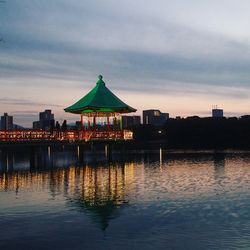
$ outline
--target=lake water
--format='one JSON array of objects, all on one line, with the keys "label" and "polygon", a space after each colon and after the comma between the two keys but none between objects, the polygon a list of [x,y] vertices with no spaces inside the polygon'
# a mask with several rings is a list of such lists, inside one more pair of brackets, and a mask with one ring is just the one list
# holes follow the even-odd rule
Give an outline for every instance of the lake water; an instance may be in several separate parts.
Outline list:
[{"label": "lake water", "polygon": [[106,158],[105,151],[85,152],[76,147],[68,149],[62,148],[39,147],[35,148],[2,149],[0,155],[0,249],[8,250],[15,249],[129,249],[250,249],[250,152],[170,152],[150,151],[128,152],[123,155],[119,152],[114,152],[111,160]]}]

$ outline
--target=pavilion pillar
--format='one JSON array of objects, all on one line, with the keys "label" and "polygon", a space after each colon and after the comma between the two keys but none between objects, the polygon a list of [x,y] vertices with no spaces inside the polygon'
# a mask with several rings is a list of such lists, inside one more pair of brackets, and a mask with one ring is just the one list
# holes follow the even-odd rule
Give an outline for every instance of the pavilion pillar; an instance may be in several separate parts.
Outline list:
[{"label": "pavilion pillar", "polygon": [[80,130],[84,129],[83,128],[83,114],[81,114],[80,117]]},{"label": "pavilion pillar", "polygon": [[80,130],[79,135],[80,133],[80,139],[84,138],[83,137],[83,114],[80,114]]},{"label": "pavilion pillar", "polygon": [[96,116],[93,117],[93,122],[94,130],[96,130]]},{"label": "pavilion pillar", "polygon": [[116,131],[117,127],[117,118],[115,116],[113,121],[114,123],[114,128]]},{"label": "pavilion pillar", "polygon": [[110,123],[109,116],[107,116],[107,129],[110,130]]},{"label": "pavilion pillar", "polygon": [[120,130],[124,129],[123,128],[122,121],[122,116],[120,116]]},{"label": "pavilion pillar", "polygon": [[88,131],[90,128],[90,116],[88,114]]}]

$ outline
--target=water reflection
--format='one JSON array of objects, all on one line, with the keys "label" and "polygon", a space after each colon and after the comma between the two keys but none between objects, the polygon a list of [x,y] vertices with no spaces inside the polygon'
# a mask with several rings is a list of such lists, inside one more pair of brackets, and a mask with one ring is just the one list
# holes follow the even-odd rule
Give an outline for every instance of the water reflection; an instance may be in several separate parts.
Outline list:
[{"label": "water reflection", "polygon": [[1,169],[6,172],[13,171],[14,163],[15,162],[14,153],[13,151],[2,151],[0,155],[1,157],[0,165],[0,169]]},{"label": "water reflection", "polygon": [[129,165],[125,166],[126,165],[120,166],[111,165],[109,166],[91,167],[87,166],[83,169],[78,169],[77,175],[78,179],[77,189],[72,192],[67,192],[67,197],[69,202],[71,206],[75,206],[81,209],[87,210],[95,221],[99,223],[101,228],[104,230],[107,228],[110,219],[117,217],[119,214],[119,210],[123,205],[126,202],[125,197],[125,175],[127,176],[125,171],[129,171],[128,168]]},{"label": "water reflection", "polygon": [[[24,161],[20,155],[16,154],[17,162],[13,160],[15,155],[14,151],[4,153],[1,156],[2,175],[0,177],[0,191],[15,191],[17,195],[20,192],[27,190],[36,192],[48,189],[51,196],[54,200],[59,194],[65,197],[68,206],[76,207],[76,209],[88,211],[90,215],[100,226],[104,231],[107,227],[110,219],[114,218],[119,215],[119,210],[124,203],[128,203],[125,198],[125,185],[129,182],[128,178],[133,170],[135,164],[123,163],[118,165],[109,163],[95,164],[90,165],[86,164],[79,165],[79,148],[78,146],[76,158],[72,151],[61,151],[53,152],[51,148],[41,147],[33,148],[28,153]],[[78,160],[77,164],[67,164],[76,162]]]},{"label": "water reflection", "polygon": [[20,192],[27,190],[35,192],[48,189],[51,197],[55,199],[59,195],[63,195],[66,199],[68,205],[80,210],[83,209],[89,211],[92,218],[99,223],[101,228],[104,230],[108,225],[110,219],[114,218],[119,214],[118,210],[122,207],[124,203],[129,203],[125,196],[125,186],[130,184],[134,166],[134,164],[129,164],[127,163],[123,165],[115,165],[97,166],[91,167],[87,165],[83,167],[70,166],[67,168],[44,172],[18,172],[4,173],[0,178],[0,191],[15,191],[17,195]]},{"label": "water reflection", "polygon": [[[204,193],[204,194],[214,190],[214,185],[217,184],[223,185],[223,192],[228,189],[228,182],[233,183],[237,181],[235,178],[242,174],[241,181],[248,182],[249,175],[248,171],[249,161],[246,161],[246,155],[244,158],[234,157],[228,157],[223,153],[216,154],[186,155],[166,154],[163,158],[163,152],[161,148],[159,158],[159,151],[152,154],[152,152],[142,152],[139,157],[132,154],[128,156],[125,160],[111,163],[105,160],[105,152],[86,152],[82,153],[78,147],[73,150],[59,149],[61,150],[45,147],[40,147],[27,150],[9,151],[1,151],[1,157],[0,188],[4,190],[16,190],[17,193],[20,188],[33,189],[43,189],[48,186],[53,197],[58,193],[66,195],[70,194],[70,200],[77,200],[78,205],[82,201],[86,201],[90,206],[103,205],[112,201],[117,206],[125,201],[125,190],[132,187],[141,192],[142,188],[147,188],[147,196],[159,190],[156,188],[164,189],[165,192],[161,192],[156,196],[169,195],[174,194],[179,197]],[[90,158],[97,159],[99,157],[100,161],[88,163]],[[155,188],[150,187],[154,184]],[[236,165],[234,161],[238,161]]]},{"label": "water reflection", "polygon": [[[22,206],[26,210],[31,206],[38,204],[36,208],[39,212],[43,207],[46,212],[45,218],[51,213],[53,218],[56,209],[64,210],[62,218],[69,216],[74,217],[75,213],[82,218],[88,217],[92,223],[83,222],[83,227],[95,225],[101,232],[111,230],[116,237],[111,237],[113,242],[117,238],[116,230],[122,227],[130,235],[130,225],[133,225],[132,232],[136,228],[138,235],[148,232],[148,237],[153,234],[164,247],[165,239],[170,241],[178,236],[186,238],[186,244],[198,239],[201,249],[215,249],[220,239],[211,233],[219,226],[221,235],[230,233],[230,238],[236,232],[248,236],[247,230],[250,224],[250,217],[248,211],[250,191],[250,158],[248,154],[204,153],[197,154],[175,153],[170,154],[162,150],[153,152],[144,151],[127,153],[121,160],[114,152],[112,159],[119,159],[109,162],[105,156],[105,149],[101,152],[84,152],[79,146],[72,149],[65,148],[39,147],[33,148],[1,151],[0,191],[1,201],[0,214],[7,213],[3,220],[9,219],[10,215],[17,216],[16,206]],[[206,234],[211,235],[210,239],[204,238]],[[77,216],[77,223],[82,220]],[[232,243],[227,239],[226,244]],[[154,248],[160,247],[155,243]],[[32,211],[28,216],[32,218]],[[172,246],[176,245],[176,240]],[[118,238],[117,242],[122,239]],[[135,220],[139,220],[138,224]]]},{"label": "water reflection", "polygon": [[214,176],[215,180],[220,180],[225,174],[225,154],[221,153],[217,154],[216,154],[212,157],[214,157]]}]

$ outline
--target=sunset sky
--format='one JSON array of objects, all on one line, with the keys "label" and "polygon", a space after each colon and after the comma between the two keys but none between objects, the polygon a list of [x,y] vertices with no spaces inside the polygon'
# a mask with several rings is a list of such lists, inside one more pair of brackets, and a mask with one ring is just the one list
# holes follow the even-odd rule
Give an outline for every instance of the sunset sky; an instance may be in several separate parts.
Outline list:
[{"label": "sunset sky", "polygon": [[7,112],[14,116],[15,123],[31,127],[32,121],[38,119],[38,112],[50,108],[55,114],[57,120],[67,119],[71,121],[78,119],[75,115],[66,114],[63,109],[76,101],[94,86],[98,75],[102,74],[107,85],[118,97],[131,106],[138,109],[137,115],[144,109],[158,108],[163,112],[169,112],[171,117],[192,115],[209,116],[213,104],[223,108],[226,116],[238,116],[250,113],[250,1],[244,0],[177,0],[173,1],[167,0],[98,0],[8,0],[0,4],[0,36],[3,40],[0,45],[0,113]]}]

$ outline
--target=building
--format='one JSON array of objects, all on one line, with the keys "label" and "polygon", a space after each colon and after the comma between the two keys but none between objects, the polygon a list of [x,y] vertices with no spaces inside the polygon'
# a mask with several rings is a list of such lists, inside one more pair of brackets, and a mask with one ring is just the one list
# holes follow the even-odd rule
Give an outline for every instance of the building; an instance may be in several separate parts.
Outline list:
[{"label": "building", "polygon": [[163,125],[166,123],[167,119],[169,119],[169,113],[163,113],[159,110],[156,110],[153,109],[149,110],[144,110],[143,113],[143,124],[149,124],[158,126]]},{"label": "building", "polygon": [[212,117],[215,118],[219,118],[223,117],[223,109],[214,108],[213,110],[212,108]]},{"label": "building", "polygon": [[34,121],[33,124],[33,129],[38,130],[40,130],[41,125],[40,127],[40,121]]},{"label": "building", "polygon": [[13,125],[13,116],[9,116],[8,113],[4,113],[4,114],[5,115],[1,116],[1,129],[4,130],[12,130],[14,126]]},{"label": "building", "polygon": [[54,128],[55,124],[54,115],[51,110],[45,110],[44,112],[40,112],[39,115],[39,121],[34,121],[33,124],[33,129],[40,130],[40,129],[45,130],[47,130],[51,128]]},{"label": "building", "polygon": [[139,116],[122,116],[122,124],[124,128],[129,128],[136,125],[140,125],[141,123],[141,117]]}]

